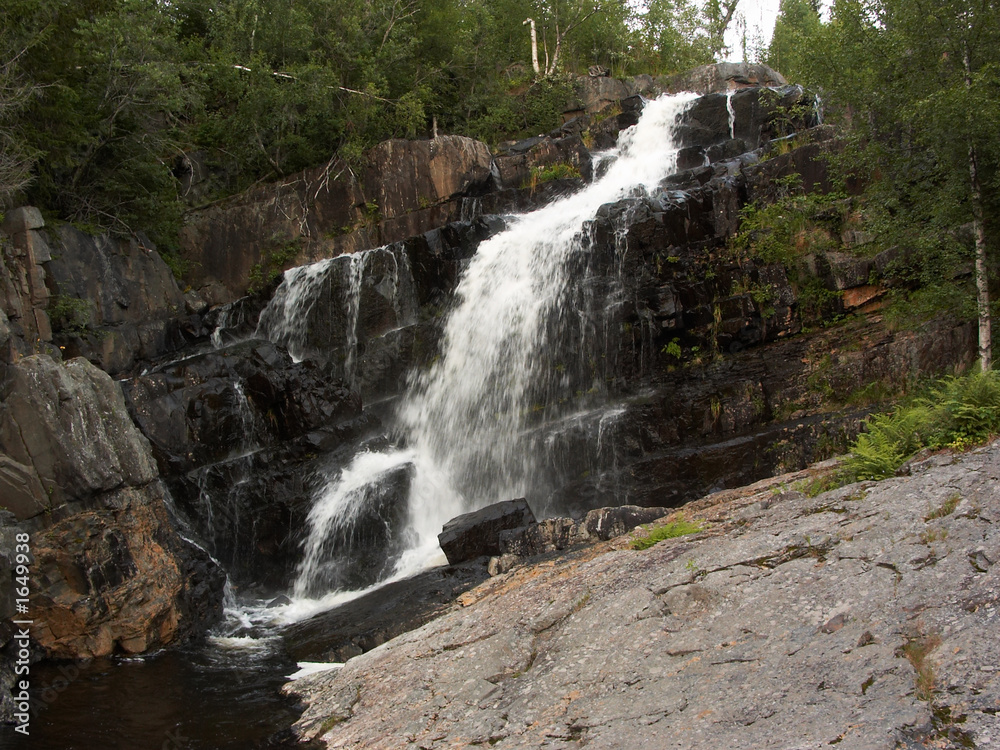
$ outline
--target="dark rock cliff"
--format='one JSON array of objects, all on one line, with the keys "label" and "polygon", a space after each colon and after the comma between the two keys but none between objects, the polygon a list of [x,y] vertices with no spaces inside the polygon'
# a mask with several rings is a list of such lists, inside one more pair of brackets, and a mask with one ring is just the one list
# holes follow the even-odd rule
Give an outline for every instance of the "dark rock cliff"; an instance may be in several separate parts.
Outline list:
[{"label": "dark rock cliff", "polygon": [[[457,136],[380,145],[355,171],[338,162],[193,213],[183,243],[196,289],[183,293],[160,256],[142,241],[88,236],[69,226],[47,228],[36,210],[9,212],[0,239],[0,366],[3,425],[0,466],[3,503],[37,539],[38,606],[57,627],[38,637],[49,653],[69,656],[150,649],[196,630],[218,613],[220,578],[208,555],[180,538],[172,523],[166,487],[186,535],[197,537],[229,570],[238,585],[271,591],[287,587],[299,555],[302,521],[316,486],[361,446],[387,444],[382,421],[414,370],[430,363],[463,266],[482,241],[504,227],[502,214],[534,208],[584,184],[579,177],[538,182],[540,171],[563,164],[588,174],[593,164],[587,142],[599,148],[638,119],[644,94],[668,87],[666,82],[593,80],[569,108],[563,129],[490,153],[483,144]],[[605,505],[674,506],[714,488],[738,485],[842,450],[870,407],[854,395],[872,382],[901,387],[910,378],[970,364],[974,331],[962,322],[940,321],[919,332],[891,332],[880,321],[879,260],[852,256],[847,240],[795,268],[732,253],[728,243],[748,202],[773,198],[775,181],[798,173],[806,190],[830,189],[823,155],[838,148],[833,132],[817,125],[811,95],[759,69],[718,67],[698,73],[705,95],[684,120],[681,172],[654,192],[604,207],[585,233],[589,252],[569,296],[600,312],[601,349],[566,372],[582,417],[546,422],[546,403],[537,404],[545,467],[529,500],[540,516],[556,512],[577,517]],[[268,278],[290,263],[323,259],[326,264],[312,275],[318,293],[294,333],[267,326],[276,306],[293,306],[288,287]],[[804,293],[818,286],[828,292],[826,306],[815,307]],[[124,380],[120,386],[81,359],[58,361],[77,354]],[[154,581],[156,594],[142,601],[132,594]],[[385,498],[385,514],[399,516],[399,498]],[[254,278],[262,283],[255,294],[222,307],[246,292]],[[207,333],[216,327],[223,348],[210,348]],[[274,342],[249,341],[259,326]],[[780,150],[767,144],[793,134]],[[375,514],[371,539],[385,522]]]}]

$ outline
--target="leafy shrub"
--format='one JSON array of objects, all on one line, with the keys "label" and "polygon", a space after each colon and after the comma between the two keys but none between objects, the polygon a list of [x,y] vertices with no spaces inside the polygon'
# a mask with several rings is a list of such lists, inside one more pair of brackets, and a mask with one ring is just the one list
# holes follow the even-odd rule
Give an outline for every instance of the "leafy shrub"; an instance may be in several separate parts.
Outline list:
[{"label": "leafy shrub", "polygon": [[1000,432],[1000,374],[993,371],[943,379],[928,395],[895,412],[873,416],[866,423],[866,431],[857,437],[845,466],[845,480],[881,479],[892,475],[901,464],[920,449],[965,448],[984,442]]},{"label": "leafy shrub", "polygon": [[528,187],[535,189],[538,185],[559,179],[580,178],[581,174],[578,168],[574,165],[567,162],[559,162],[545,167],[539,166],[533,167],[531,171],[531,175]]},{"label": "leafy shrub", "polygon": [[51,298],[47,311],[53,331],[57,333],[80,334],[84,332],[89,325],[93,306],[92,301],[64,295],[57,295]]}]

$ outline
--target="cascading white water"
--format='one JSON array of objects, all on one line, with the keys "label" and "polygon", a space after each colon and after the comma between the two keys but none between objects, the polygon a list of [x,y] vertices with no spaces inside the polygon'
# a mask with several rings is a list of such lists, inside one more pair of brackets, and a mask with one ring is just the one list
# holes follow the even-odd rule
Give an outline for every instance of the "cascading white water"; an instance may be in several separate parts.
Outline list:
[{"label": "cascading white water", "polygon": [[274,296],[265,309],[261,312],[256,331],[257,336],[284,345],[295,361],[301,361],[306,351],[306,337],[308,329],[303,323],[319,297],[316,293],[317,287],[325,282],[326,272],[340,258],[332,258],[308,265],[296,267],[285,271],[283,281],[276,291]]},{"label": "cascading white water", "polygon": [[365,267],[366,251],[350,255],[349,284],[347,300],[346,351],[344,369],[345,379],[354,384],[354,371],[357,354],[358,334],[358,323],[360,312],[361,289]]},{"label": "cascading white water", "polygon": [[535,469],[535,455],[525,434],[533,412],[547,408],[534,402],[570,379],[542,353],[565,342],[552,340],[563,317],[572,313],[561,308],[569,282],[570,260],[587,250],[585,228],[602,206],[629,196],[636,189],[649,190],[675,171],[677,150],[673,136],[674,126],[697,95],[685,94],[649,101],[638,124],[621,133],[614,161],[599,180],[579,192],[510,222],[507,230],[482,243],[459,282],[455,306],[445,325],[440,356],[430,369],[415,378],[397,413],[397,428],[404,438],[406,448],[384,454],[361,453],[327,487],[312,510],[305,557],[295,585],[296,596],[314,596],[323,592],[317,577],[324,543],[362,505],[367,487],[377,487],[389,468],[411,465],[404,550],[396,564],[397,576],[421,569],[438,553],[437,536],[445,522],[456,515],[490,503],[525,495]]},{"label": "cascading white water", "polygon": [[736,115],[733,103],[734,90],[730,90],[727,94],[726,102],[726,106],[729,119],[729,130],[731,139],[735,139],[735,131]]}]

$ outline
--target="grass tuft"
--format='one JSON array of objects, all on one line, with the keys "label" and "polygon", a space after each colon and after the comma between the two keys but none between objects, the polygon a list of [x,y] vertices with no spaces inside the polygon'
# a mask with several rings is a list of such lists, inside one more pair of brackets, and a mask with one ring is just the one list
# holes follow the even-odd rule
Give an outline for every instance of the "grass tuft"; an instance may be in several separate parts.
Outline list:
[{"label": "grass tuft", "polygon": [[698,522],[690,522],[683,519],[679,519],[668,523],[650,528],[647,536],[635,539],[632,544],[632,548],[636,550],[645,550],[664,540],[697,533],[703,530],[704,526]]}]

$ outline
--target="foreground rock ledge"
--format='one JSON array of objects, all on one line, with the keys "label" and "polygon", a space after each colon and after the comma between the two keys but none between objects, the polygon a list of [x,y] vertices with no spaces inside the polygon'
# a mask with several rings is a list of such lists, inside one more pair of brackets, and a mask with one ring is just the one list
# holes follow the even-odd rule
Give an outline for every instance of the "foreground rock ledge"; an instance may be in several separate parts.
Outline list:
[{"label": "foreground rock ledge", "polygon": [[499,576],[461,597],[464,607],[350,661],[342,669],[314,675],[285,686],[309,704],[295,729],[302,740],[319,738],[330,748],[463,747],[530,748],[554,745],[600,748],[795,748],[998,747],[1000,741],[1000,526],[1000,442],[967,455],[935,457],[912,468],[912,476],[842,488],[810,499],[781,485],[725,495],[688,506],[688,514],[711,520],[711,530],[634,552],[623,541]]}]

